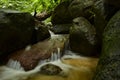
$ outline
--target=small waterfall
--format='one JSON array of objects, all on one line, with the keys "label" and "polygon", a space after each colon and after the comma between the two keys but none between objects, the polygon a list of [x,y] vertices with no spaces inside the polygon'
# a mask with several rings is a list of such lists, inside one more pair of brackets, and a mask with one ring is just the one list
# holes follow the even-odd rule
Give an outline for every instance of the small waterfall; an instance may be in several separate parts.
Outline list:
[{"label": "small waterfall", "polygon": [[52,53],[50,58],[42,60],[40,60],[38,65],[40,65],[47,62],[55,61],[61,58],[61,54],[60,49],[59,47],[57,50],[57,53]]},{"label": "small waterfall", "polygon": [[60,48],[58,48],[57,51],[57,53],[52,53],[51,57],[47,59],[43,60],[40,60],[39,64],[36,66],[37,67],[32,70],[28,71],[24,71],[24,69],[21,65],[19,61],[14,60],[10,59],[7,64],[6,66],[1,66],[0,69],[0,80],[23,80],[28,78],[28,77],[37,73],[40,72],[40,68],[45,65],[51,63],[57,63],[53,61],[59,61],[60,57]]},{"label": "small waterfall", "polygon": [[69,34],[56,34],[53,32],[49,30],[50,36],[51,34],[51,39],[58,38],[60,39],[60,37],[62,41],[63,38],[66,39],[69,37]]},{"label": "small waterfall", "polygon": [[[57,52],[54,52],[50,55],[52,56],[48,58],[43,60],[40,60],[38,64],[39,65],[43,64],[47,62],[55,61],[61,58],[61,55],[60,48],[57,48]],[[24,71],[24,69],[21,65],[19,61],[11,59],[9,59],[8,63],[5,65],[8,67],[16,70],[23,71]],[[27,46],[27,48],[30,48],[30,46]],[[27,49],[25,48],[25,50],[29,50]]]},{"label": "small waterfall", "polygon": [[24,69],[21,65],[19,61],[17,61],[10,59],[7,64],[6,66],[10,67],[8,68],[14,68],[12,69],[24,71]]},{"label": "small waterfall", "polygon": [[[41,60],[40,60],[38,65],[42,64],[46,62],[54,61],[60,58],[61,56],[61,51],[59,47],[55,48],[58,50],[51,53],[51,57],[47,59]],[[46,41],[52,42],[51,41],[53,42],[54,40],[54,42],[58,41],[61,42],[65,42],[63,41],[67,38],[65,37],[69,35],[57,35],[53,33],[53,32],[49,30],[50,34],[51,34],[51,38]],[[17,61],[10,59],[7,64],[8,67],[18,70],[23,70],[25,69],[21,67],[23,66],[21,66],[19,61]],[[28,51],[32,49],[32,45],[30,45],[26,46],[27,47],[23,50]],[[52,44],[55,45],[54,43]]]},{"label": "small waterfall", "polygon": [[49,30],[50,35],[53,36],[55,35],[54,32],[53,32]]},{"label": "small waterfall", "polygon": [[[21,80],[25,79],[31,75],[33,75],[38,72],[40,71],[40,69],[43,65],[51,63],[56,65],[57,64],[58,66],[58,63],[61,68],[62,66],[60,65],[64,65],[65,67],[65,64],[61,63],[60,58],[61,60],[61,48],[57,47],[57,51],[55,51],[51,53],[51,57],[47,58],[49,59],[40,60],[38,64],[34,69],[29,71],[25,71],[23,67],[21,65],[19,61],[11,59],[10,58],[8,62],[5,66],[1,66],[0,69],[1,73],[0,71],[0,80]],[[68,38],[68,35],[57,35],[53,33],[50,31],[51,37],[51,39],[58,39],[56,41],[60,40],[61,42],[66,39],[67,36]],[[30,51],[28,50],[32,49],[31,45],[28,45],[25,49],[25,51]],[[64,59],[64,56],[63,57]]]}]

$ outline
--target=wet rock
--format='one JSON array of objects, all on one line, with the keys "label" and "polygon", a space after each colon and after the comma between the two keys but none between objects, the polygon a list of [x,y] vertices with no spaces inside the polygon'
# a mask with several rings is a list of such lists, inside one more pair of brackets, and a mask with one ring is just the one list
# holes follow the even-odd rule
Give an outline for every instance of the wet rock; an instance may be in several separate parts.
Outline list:
[{"label": "wet rock", "polygon": [[42,66],[40,70],[40,73],[47,75],[56,75],[60,74],[60,73],[62,70],[60,67],[53,64],[47,64],[43,66]]},{"label": "wet rock", "polygon": [[0,13],[0,54],[9,53],[22,48],[31,43],[31,40],[34,28],[34,20],[31,14],[26,12],[21,12],[9,10],[2,10],[1,8]]},{"label": "wet rock", "polygon": [[72,22],[72,18],[68,10],[68,7],[70,3],[68,2],[70,1],[66,1],[61,3],[54,9],[53,15],[52,13],[51,20],[52,24],[62,24],[71,23]]},{"label": "wet rock", "polygon": [[73,24],[57,24],[54,26],[53,27],[51,30],[56,34],[69,34],[69,30],[72,25]]},{"label": "wet rock", "polygon": [[[35,44],[31,46],[29,46],[25,49],[15,52],[14,53],[10,55],[9,59],[11,59],[19,61],[24,69],[26,70],[30,70],[34,68],[39,64],[41,64],[47,61],[53,61],[59,58],[60,58],[60,57],[62,54],[62,52],[64,48],[64,44],[66,40],[66,36],[52,36],[52,37],[51,39],[45,40],[36,44]],[[54,52],[54,56],[53,54]]]},{"label": "wet rock", "polygon": [[76,52],[81,55],[90,56],[96,56],[98,53],[99,48],[98,50],[98,48],[96,35],[96,31],[94,27],[92,27],[94,26],[90,24],[89,21],[82,17],[78,17],[77,19],[76,17],[73,21],[74,25],[75,26],[71,27],[70,34],[70,41],[69,39],[70,43],[70,47],[72,51]]}]

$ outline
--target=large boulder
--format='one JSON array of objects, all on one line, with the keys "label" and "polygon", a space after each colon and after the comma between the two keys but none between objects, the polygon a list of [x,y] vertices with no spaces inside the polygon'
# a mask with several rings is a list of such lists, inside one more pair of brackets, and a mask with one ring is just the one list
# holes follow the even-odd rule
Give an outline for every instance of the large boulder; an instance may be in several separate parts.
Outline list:
[{"label": "large boulder", "polygon": [[119,42],[120,38],[120,11],[118,11],[110,20],[106,27],[104,31],[103,37],[103,41],[102,52],[98,65],[96,73],[96,75],[93,80],[119,80],[120,78],[120,40]]},{"label": "large boulder", "polygon": [[80,54],[80,55],[91,56],[96,56],[99,52],[100,54],[98,47],[100,46],[96,45],[99,43],[97,43],[96,32],[95,27],[94,29],[93,25],[91,25],[89,21],[82,17],[77,17],[79,18],[75,18],[73,21],[74,25],[75,26],[71,27],[70,34],[70,41],[69,39],[70,43],[70,46],[71,50]]},{"label": "large boulder", "polygon": [[68,10],[68,7],[70,3],[69,1],[67,1],[60,3],[54,10],[54,11],[52,15],[51,20],[52,24],[62,24],[71,23],[72,22],[72,18]]},{"label": "large boulder", "polygon": [[25,12],[21,12],[9,10],[5,10],[1,9],[0,12],[0,54],[5,53],[9,53],[22,48],[31,43],[32,35],[33,35],[34,25],[34,19],[30,13]]}]

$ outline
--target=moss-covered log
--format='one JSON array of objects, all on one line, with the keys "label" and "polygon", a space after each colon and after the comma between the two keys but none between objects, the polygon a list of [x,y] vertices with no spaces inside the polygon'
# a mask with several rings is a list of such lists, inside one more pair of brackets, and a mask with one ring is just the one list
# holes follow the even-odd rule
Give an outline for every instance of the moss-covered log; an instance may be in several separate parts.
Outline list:
[{"label": "moss-covered log", "polygon": [[120,11],[118,11],[110,20],[106,27],[104,31],[103,38],[102,54],[100,58],[100,60],[98,64],[96,74],[93,80],[119,80],[120,78]]}]

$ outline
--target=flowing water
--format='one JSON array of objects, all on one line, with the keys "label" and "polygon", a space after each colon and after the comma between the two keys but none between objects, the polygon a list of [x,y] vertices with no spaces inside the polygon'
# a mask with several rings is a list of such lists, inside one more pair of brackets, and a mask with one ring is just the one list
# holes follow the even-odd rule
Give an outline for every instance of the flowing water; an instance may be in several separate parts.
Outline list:
[{"label": "flowing water", "polygon": [[[51,57],[47,59],[41,60],[39,62],[35,69],[29,71],[25,71],[23,67],[21,66],[20,62],[12,59],[10,59],[6,65],[2,66],[0,66],[0,80],[23,80],[27,79],[27,77],[34,75],[39,72],[40,72],[40,68],[44,65],[50,63],[60,65],[58,64],[62,64],[60,58],[61,58],[61,54],[59,46],[57,49],[57,52],[52,52]],[[63,38],[62,37],[66,37],[65,38],[69,35],[56,35],[50,31],[51,35],[51,39],[53,39],[57,37],[60,38],[61,37],[61,42]],[[31,47],[29,44],[25,49],[26,51],[31,49]],[[66,65],[64,64],[63,64],[64,66]]]},{"label": "flowing water", "polygon": [[[27,80],[27,78],[29,78],[38,74],[44,74],[41,72],[44,72],[44,67],[48,73],[49,74],[53,74],[54,70],[54,69],[50,67],[56,67],[57,65],[57,69],[61,72],[59,72],[59,76],[66,77],[68,74],[68,72],[74,69],[74,70],[79,71],[79,70],[82,71],[83,72],[81,76],[81,72],[78,74],[76,74],[76,71],[75,74],[71,73],[71,74],[68,78],[68,79],[61,79],[61,78],[58,80],[71,80],[69,79],[73,80],[80,80],[79,78],[81,77],[86,78],[82,80],[92,80],[88,78],[86,77],[90,77],[93,76],[93,73],[91,69],[92,69],[94,70],[95,68],[93,69],[93,66],[92,68],[88,66],[88,68],[86,65],[93,64],[91,65],[96,66],[97,62],[97,60],[95,59],[93,59],[85,57],[79,55],[79,56],[74,53],[73,52],[69,50],[69,46],[67,42],[64,49],[64,54],[61,58],[61,48],[59,48],[58,46],[57,51],[51,53],[51,55],[48,59],[40,60],[38,64],[34,69],[27,71],[26,72],[22,66],[21,66],[20,62],[16,60],[10,59],[6,65],[2,66],[0,66],[0,80]],[[79,62],[74,61],[75,65],[77,64],[78,66],[79,64],[81,65],[77,67],[63,63],[64,60],[68,60],[71,59],[76,59],[78,60],[79,58]],[[61,38],[61,42],[63,37],[67,38],[66,37],[69,35],[56,35],[51,32],[50,31],[51,35],[51,38],[54,39],[54,38],[57,39],[56,37],[57,37]],[[30,45],[25,48],[26,52],[27,51],[31,49],[31,46]],[[83,59],[84,60],[88,63],[87,64],[85,63],[85,67],[82,65],[84,63]],[[84,72],[86,74],[84,75],[88,74],[88,76],[83,76]],[[46,69],[46,65],[50,64],[49,65],[51,66],[47,66],[47,67]],[[79,76],[74,77],[73,75],[77,75]],[[71,78],[72,76],[74,78],[72,79]],[[54,78],[50,79],[50,80],[54,80],[52,79]],[[78,68],[79,68],[81,69],[78,70]],[[46,79],[49,80],[49,78]],[[56,78],[53,79],[56,80]],[[82,64],[81,63],[82,60]],[[94,62],[95,60],[95,64]],[[33,78],[32,80],[34,80]],[[44,80],[43,78],[42,80]],[[72,62],[71,63],[72,65]],[[49,69],[50,68],[52,69]],[[69,78],[70,76],[70,79]],[[76,79],[77,78],[79,79]]]},{"label": "flowing water", "polygon": [[[37,67],[32,70],[28,71],[24,71],[24,69],[20,64],[20,62],[10,59],[8,62],[9,63],[5,66],[1,66],[0,69],[0,80],[24,80],[31,76],[32,76],[39,72],[39,74],[41,70],[40,70],[42,66],[47,65],[45,64],[49,64],[58,65],[62,70],[67,71],[68,68],[73,67],[62,63],[61,59],[60,58],[60,54],[59,56],[60,52],[58,47],[58,53],[57,54],[55,53],[56,54],[53,53],[51,57],[50,57],[48,61],[48,59],[40,61]],[[69,50],[69,55],[65,55],[62,57],[63,59],[72,58],[81,58],[75,55],[70,51]]]}]

